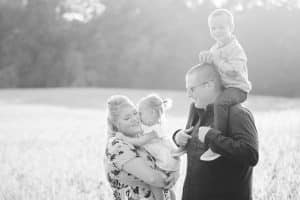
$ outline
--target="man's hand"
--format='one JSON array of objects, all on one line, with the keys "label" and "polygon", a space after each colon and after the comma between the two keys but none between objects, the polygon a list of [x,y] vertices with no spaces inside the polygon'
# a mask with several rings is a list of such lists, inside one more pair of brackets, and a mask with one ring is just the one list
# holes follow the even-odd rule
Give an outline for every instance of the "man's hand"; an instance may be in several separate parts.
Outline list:
[{"label": "man's hand", "polygon": [[165,188],[168,189],[172,188],[176,183],[180,175],[179,170],[176,171],[171,173],[166,179],[167,184]]},{"label": "man's hand", "polygon": [[180,131],[176,133],[175,137],[175,141],[179,146],[184,147],[187,143],[188,141],[192,136],[188,134],[192,132],[194,127],[190,127],[189,129],[181,130]]},{"label": "man's hand", "polygon": [[198,137],[200,141],[204,143],[205,137],[208,132],[211,128],[206,126],[201,126],[199,129],[198,133]]},{"label": "man's hand", "polygon": [[201,51],[199,54],[199,62],[202,63],[212,63],[213,61],[212,55],[211,52],[207,51]]}]

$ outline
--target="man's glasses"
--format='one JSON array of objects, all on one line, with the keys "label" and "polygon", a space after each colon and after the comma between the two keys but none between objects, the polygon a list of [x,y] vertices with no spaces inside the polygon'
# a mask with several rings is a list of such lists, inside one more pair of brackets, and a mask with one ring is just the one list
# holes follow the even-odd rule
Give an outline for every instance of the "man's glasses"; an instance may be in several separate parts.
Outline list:
[{"label": "man's glasses", "polygon": [[209,80],[204,82],[191,87],[186,88],[188,92],[192,92],[193,93],[196,89],[197,88],[199,87],[202,88],[208,87],[209,83],[215,80]]}]

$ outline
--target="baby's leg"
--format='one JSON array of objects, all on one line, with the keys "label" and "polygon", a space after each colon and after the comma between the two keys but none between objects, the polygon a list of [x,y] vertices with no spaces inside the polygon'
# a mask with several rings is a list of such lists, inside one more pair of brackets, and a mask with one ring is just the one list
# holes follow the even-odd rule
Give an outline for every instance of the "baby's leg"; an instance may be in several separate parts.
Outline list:
[{"label": "baby's leg", "polygon": [[177,158],[181,156],[186,153],[186,150],[182,147],[180,147],[178,148],[173,151],[171,152],[173,153],[171,153],[173,157]]},{"label": "baby's leg", "polygon": [[156,187],[152,186],[150,188],[155,198],[155,200],[165,200],[164,195],[164,190],[161,188]]},{"label": "baby's leg", "polygon": [[214,128],[218,129],[221,133],[226,134],[227,129],[228,113],[229,107],[236,104],[240,103],[246,100],[247,96],[247,93],[237,88],[226,88],[218,97],[214,105]]},{"label": "baby's leg", "polygon": [[175,192],[171,189],[169,189],[170,195],[171,200],[176,200],[176,197]]}]

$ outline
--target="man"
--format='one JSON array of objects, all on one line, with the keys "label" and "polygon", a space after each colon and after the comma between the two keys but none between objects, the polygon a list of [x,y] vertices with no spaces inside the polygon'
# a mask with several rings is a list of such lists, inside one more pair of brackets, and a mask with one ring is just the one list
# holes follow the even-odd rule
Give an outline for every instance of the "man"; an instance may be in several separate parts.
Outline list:
[{"label": "man", "polygon": [[[185,130],[179,130],[173,134],[173,139],[176,145],[185,148],[187,152],[187,170],[183,189],[182,200],[252,200],[252,173],[253,167],[258,163],[258,144],[257,133],[254,121],[250,111],[238,104],[230,107],[228,119],[228,128],[225,133],[221,133],[220,131],[210,127],[213,123],[213,103],[222,90],[220,79],[212,64],[206,63],[192,67],[186,74],[186,87],[189,98],[194,102],[191,105],[187,124]],[[200,159],[201,155],[209,148],[222,156],[212,161],[204,161]]]}]

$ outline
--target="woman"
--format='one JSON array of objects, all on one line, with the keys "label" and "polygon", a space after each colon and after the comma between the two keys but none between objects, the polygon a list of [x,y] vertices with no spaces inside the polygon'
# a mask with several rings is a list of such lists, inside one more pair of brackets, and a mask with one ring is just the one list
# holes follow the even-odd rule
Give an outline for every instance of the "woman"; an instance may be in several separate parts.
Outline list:
[{"label": "woman", "polygon": [[[127,143],[123,140],[114,136],[114,132],[120,132],[129,137],[138,137],[142,132],[141,126],[137,110],[132,102],[125,96],[116,95],[111,97],[108,101],[108,114],[107,118],[108,128],[108,140],[106,148],[105,161],[106,174],[113,191],[114,199],[117,200],[139,200],[144,199],[153,200],[155,199],[151,191],[151,187],[169,188],[173,186],[179,175],[172,175],[168,177],[156,168],[155,162],[152,156],[144,149],[136,147],[131,144]],[[168,190],[166,190],[165,199],[169,199],[169,195]]]}]

